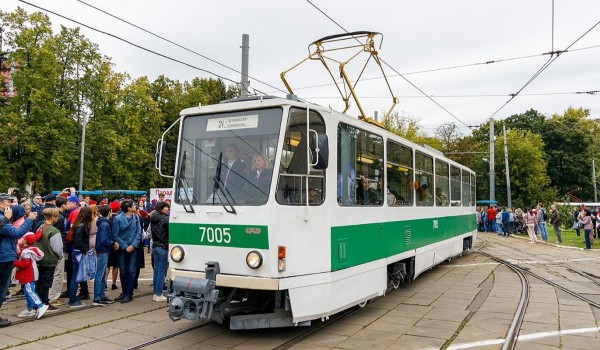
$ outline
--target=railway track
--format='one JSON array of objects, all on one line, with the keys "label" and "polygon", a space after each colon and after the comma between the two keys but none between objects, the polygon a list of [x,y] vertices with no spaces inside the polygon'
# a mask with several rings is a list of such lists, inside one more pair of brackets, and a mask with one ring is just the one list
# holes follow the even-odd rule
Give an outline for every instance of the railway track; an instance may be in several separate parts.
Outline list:
[{"label": "railway track", "polygon": [[[306,331],[288,340],[273,349],[275,350],[284,350],[289,349],[303,340],[340,320],[344,319],[353,315],[361,309],[360,305],[343,311],[332,316],[325,321],[307,328]],[[215,324],[215,322],[211,321],[192,326],[187,328],[170,333],[126,348],[126,350],[133,350],[142,349],[146,347],[172,338],[189,332],[198,329]]]},{"label": "railway track", "polygon": [[[483,243],[475,252],[478,254],[483,255],[504,265],[515,271],[521,280],[522,286],[521,299],[514,318],[508,331],[502,349],[507,350],[514,349],[517,343],[521,324],[526,313],[529,296],[529,281],[525,274],[537,279],[580,300],[585,302],[590,305],[600,309],[600,304],[574,291],[544,277],[534,272],[530,269],[525,268],[485,252],[480,251],[488,244],[484,239],[478,237]],[[595,275],[576,269],[564,264],[556,264],[572,272],[576,273],[590,280],[595,284],[600,286],[600,282]],[[528,253],[523,251],[518,250],[523,253]]]}]

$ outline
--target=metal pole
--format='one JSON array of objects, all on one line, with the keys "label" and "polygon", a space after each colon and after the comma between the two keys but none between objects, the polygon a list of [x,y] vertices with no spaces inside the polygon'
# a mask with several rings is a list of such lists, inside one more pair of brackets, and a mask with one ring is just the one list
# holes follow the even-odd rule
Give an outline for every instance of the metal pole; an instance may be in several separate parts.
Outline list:
[{"label": "metal pole", "polygon": [[248,96],[248,91],[250,83],[248,77],[249,55],[249,34],[242,34],[242,56],[241,79],[241,83],[242,87],[241,96],[244,97]]},{"label": "metal pole", "polygon": [[508,150],[507,145],[506,128],[504,124],[503,128],[504,140],[504,149],[505,167],[507,187],[507,206],[508,208],[512,208],[511,197],[510,178],[509,169]]},{"label": "metal pole", "polygon": [[495,200],[495,179],[494,156],[494,144],[495,140],[494,131],[494,119],[490,117],[490,134],[489,138],[490,144],[489,146],[490,154],[489,164],[490,168],[489,182],[490,200]]},{"label": "metal pole", "polygon": [[596,178],[595,165],[595,161],[594,159],[592,160],[593,168],[592,177],[594,193],[594,202],[597,203],[597,191]]},{"label": "metal pole", "polygon": [[85,142],[86,132],[87,118],[87,114],[85,111],[83,114],[82,135],[81,148],[80,159],[80,163],[79,184],[79,192],[81,192],[83,188],[82,186],[83,182],[84,157],[85,153]]}]

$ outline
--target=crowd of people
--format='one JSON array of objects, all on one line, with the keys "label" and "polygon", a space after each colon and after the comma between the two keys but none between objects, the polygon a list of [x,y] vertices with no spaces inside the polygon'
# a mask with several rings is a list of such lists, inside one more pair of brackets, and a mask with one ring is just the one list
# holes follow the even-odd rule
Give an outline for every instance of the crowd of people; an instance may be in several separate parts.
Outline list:
[{"label": "crowd of people", "polygon": [[[561,226],[563,223],[563,219],[556,205],[552,204],[549,211],[545,208],[543,203],[539,203],[534,207],[525,209],[524,211],[520,208],[513,210],[509,208],[492,205],[489,207],[477,207],[476,211],[477,223],[479,232],[495,232],[500,236],[508,237],[518,232],[527,232],[531,243],[539,243],[538,234],[544,242],[549,241],[547,223],[552,227],[556,237],[557,243],[562,243]],[[600,214],[600,207],[590,208],[582,204],[582,205],[573,208],[572,217],[564,220],[570,220],[569,223],[574,223],[572,227],[580,237],[582,229],[585,241],[586,249],[591,249],[594,238],[595,239],[599,229],[600,220],[596,220]]]},{"label": "crowd of people", "polygon": [[[170,202],[164,199],[164,193],[160,193],[158,200],[148,201],[146,196],[142,194],[137,200],[122,198],[111,201],[104,197],[99,203],[86,196],[78,197],[72,187],[57,195],[50,194],[43,197],[36,193],[30,200],[26,198],[19,201],[14,195],[0,192],[0,309],[8,296],[11,284],[22,286],[16,294],[22,294],[25,298],[25,309],[17,316],[24,318],[40,318],[47,312],[57,311],[68,299],[68,308],[79,308],[85,306],[84,300],[92,299],[92,305],[102,307],[118,302],[127,303],[132,301],[134,292],[137,288],[140,269],[145,267],[144,241],[147,241],[153,267],[153,301],[166,303],[167,299],[163,294],[168,263],[168,247]],[[113,300],[104,293],[108,287],[107,278],[112,267],[112,290],[118,289],[116,280],[120,276],[121,294]],[[10,326],[10,320],[0,317],[0,327]],[[88,291],[88,282],[93,278],[93,291]]]}]

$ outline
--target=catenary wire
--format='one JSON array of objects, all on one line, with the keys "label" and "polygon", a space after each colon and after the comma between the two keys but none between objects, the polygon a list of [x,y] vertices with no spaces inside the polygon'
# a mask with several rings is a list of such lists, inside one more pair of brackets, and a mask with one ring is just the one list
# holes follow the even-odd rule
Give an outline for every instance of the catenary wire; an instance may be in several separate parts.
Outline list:
[{"label": "catenary wire", "polygon": [[[588,91],[564,92],[552,92],[538,93],[520,94],[519,97],[528,96],[539,96],[562,95],[589,95],[596,96],[600,95],[600,90],[590,90]],[[503,94],[462,94],[460,95],[430,95],[431,97],[440,98],[470,98],[493,97],[508,97],[511,95]],[[339,96],[307,96],[304,98],[313,99],[333,99]],[[426,96],[420,95],[399,95],[395,97],[402,98],[426,98]],[[366,99],[388,99],[390,96],[361,96],[361,98]]]},{"label": "catenary wire", "polygon": [[[425,96],[435,104],[459,122],[468,128],[472,127],[466,123],[456,116],[434,99],[400,73],[380,57],[379,56],[380,61],[393,71],[399,76],[421,93]],[[346,29],[337,22],[309,0],[305,0],[335,24],[347,33],[350,33]],[[355,40],[359,40],[355,38]]]},{"label": "catenary wire", "polygon": [[[546,52],[544,53],[536,54],[500,59],[490,60],[479,62],[443,67],[414,71],[401,73],[405,76],[419,74],[466,68],[477,66],[486,65],[524,59],[539,57],[552,54],[550,52]],[[314,88],[331,86],[334,83],[325,83],[321,84],[296,88],[293,90],[301,90]],[[600,45],[594,45],[580,48],[573,49],[563,53],[569,53],[596,48],[600,48]],[[384,78],[380,76],[376,76],[378,77],[363,78],[362,81],[366,81],[382,79]],[[393,78],[399,76],[395,74],[386,75],[387,78]]]},{"label": "catenary wire", "polygon": [[[196,66],[180,60],[147,48],[111,33],[106,32],[65,16],[31,3],[24,0],[18,0],[18,1],[43,11],[45,11],[59,17],[89,29],[114,38],[121,41],[145,51],[164,58],[166,59],[206,73],[227,81],[239,86],[243,86],[242,84],[233,80],[220,75],[205,69]],[[256,91],[260,91],[255,89]]]},{"label": "catenary wire", "polygon": [[[126,20],[81,0],[76,0],[79,2],[98,11],[116,19],[151,35],[198,56],[218,65],[225,68],[237,73],[242,74],[239,70],[228,66],[216,60],[206,56],[194,50],[188,48],[180,44],[155,33],[151,31]],[[248,75],[248,78],[250,78],[257,82],[274,89],[279,92],[287,93],[285,91],[275,86],[261,80],[255,77]]]},{"label": "catenary wire", "polygon": [[555,61],[560,57],[562,53],[570,51],[568,50],[585,36],[589,33],[596,27],[600,24],[600,21],[598,21],[589,29],[585,32],[569,45],[565,49],[557,51],[552,51],[551,56],[538,70],[516,93],[510,95],[510,99],[508,100],[489,117],[481,124],[485,123],[491,119],[498,113],[516,97],[522,91],[529,85],[545,70]]}]

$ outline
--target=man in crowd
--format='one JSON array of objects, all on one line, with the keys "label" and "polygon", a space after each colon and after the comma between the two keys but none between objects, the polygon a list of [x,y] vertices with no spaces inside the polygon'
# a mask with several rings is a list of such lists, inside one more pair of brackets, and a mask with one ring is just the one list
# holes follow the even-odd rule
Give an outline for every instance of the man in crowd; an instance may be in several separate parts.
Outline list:
[{"label": "man in crowd", "polygon": [[546,243],[548,240],[548,235],[546,226],[547,214],[546,210],[544,207],[543,203],[539,203],[537,207],[538,211],[537,212],[537,218],[536,216],[538,227],[542,238]]},{"label": "man in crowd", "polygon": [[[37,217],[37,213],[32,211],[19,228],[15,228],[9,221],[12,216],[12,197],[5,193],[0,193],[0,309],[4,302],[10,284],[13,267],[13,263],[17,258],[16,250],[17,244],[17,240],[31,229],[34,221]],[[5,327],[9,326],[11,322],[6,319],[0,318],[0,327]]]},{"label": "man in crowd", "polygon": [[42,259],[37,262],[37,266],[39,274],[35,289],[41,300],[45,305],[49,305],[48,311],[55,311],[59,309],[55,306],[49,304],[49,291],[53,284],[54,272],[58,262],[63,257],[63,241],[59,230],[53,225],[58,221],[59,215],[59,209],[47,207],[42,211],[45,221],[36,234],[41,233],[41,238],[38,236],[39,241],[35,244],[44,254]]},{"label": "man in crowd", "polygon": [[114,250],[119,249],[119,270],[121,275],[122,293],[114,300],[123,303],[132,302],[137,265],[137,249],[141,241],[141,223],[139,218],[135,213],[137,208],[131,199],[127,199],[121,202],[121,211],[123,212],[115,217],[112,224],[112,231],[114,242]]}]

